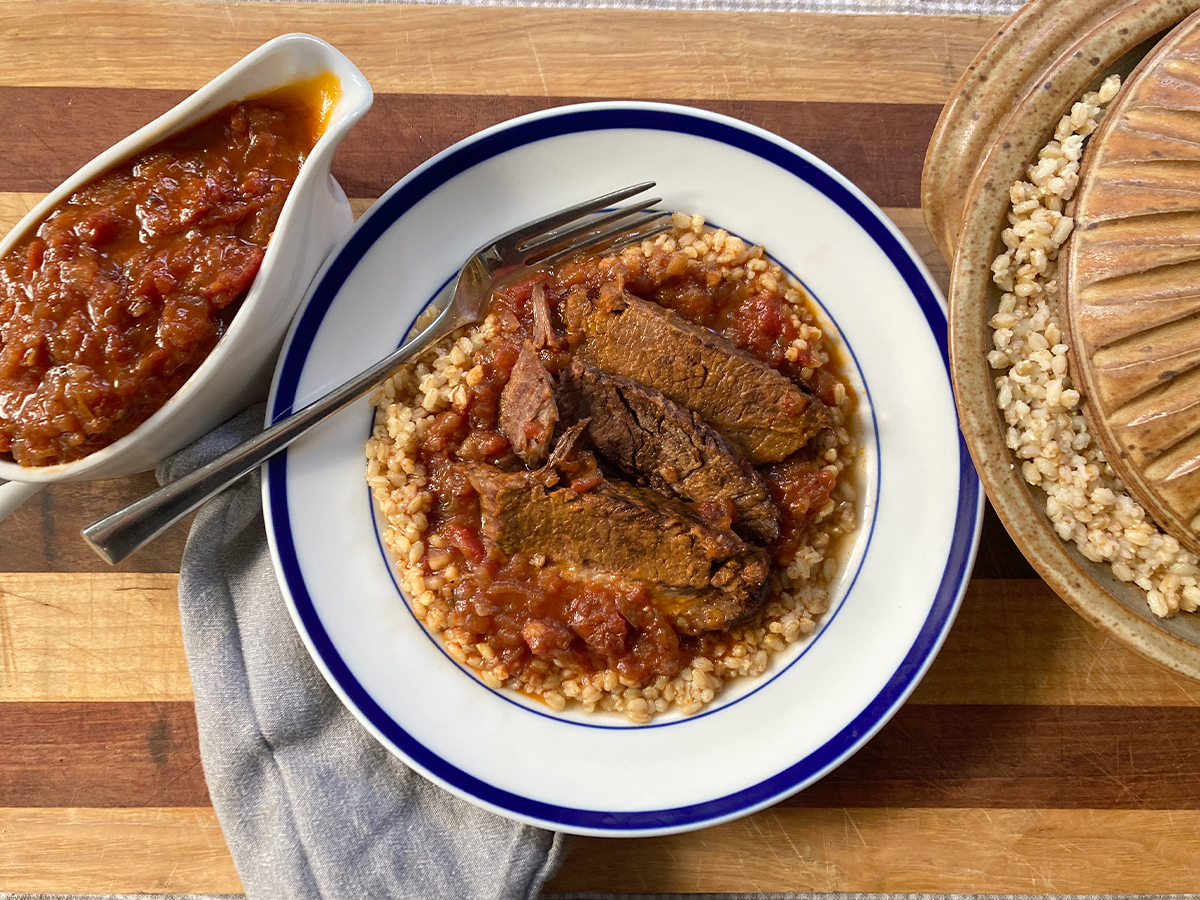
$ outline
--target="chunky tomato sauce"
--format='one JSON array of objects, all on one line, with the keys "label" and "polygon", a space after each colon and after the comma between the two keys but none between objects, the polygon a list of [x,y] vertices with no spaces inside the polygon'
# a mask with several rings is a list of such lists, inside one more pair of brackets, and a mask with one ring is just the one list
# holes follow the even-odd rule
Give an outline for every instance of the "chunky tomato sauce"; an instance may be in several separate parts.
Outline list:
[{"label": "chunky tomato sauce", "polygon": [[495,429],[496,407],[504,381],[497,378],[496,362],[511,368],[516,353],[507,336],[478,354],[484,361],[485,380],[476,388],[467,414],[452,410],[441,413],[427,431],[418,454],[429,478],[429,488],[437,499],[430,528],[461,568],[472,574],[457,587],[448,626],[473,635],[472,643],[486,642],[510,674],[536,659],[554,660],[587,672],[616,670],[633,684],[658,674],[673,675],[707,643],[707,639],[678,635],[638,586],[571,581],[558,570],[518,553],[507,557],[495,551],[489,553],[479,535],[480,513],[478,499],[461,461],[488,461],[516,466],[507,440]]},{"label": "chunky tomato sauce", "polygon": [[24,466],[39,466],[76,460],[130,433],[177,391],[217,343],[257,273],[288,192],[324,126],[337,83],[330,77],[228,107],[204,122],[144,152],[77,191],[48,215],[32,237],[18,244],[0,262],[0,451]]},{"label": "chunky tomato sauce", "polygon": [[[570,290],[594,289],[619,277],[630,292],[680,312],[693,322],[715,329],[746,350],[832,401],[836,376],[807,366],[804,354],[790,360],[785,352],[797,335],[790,306],[777,295],[714,279],[704,264],[679,253],[657,252],[640,264],[592,256],[499,291],[490,305],[500,333],[475,356],[483,377],[472,388],[466,409],[441,412],[427,431],[417,451],[435,498],[427,537],[465,576],[457,583],[448,624],[462,645],[486,644],[493,655],[487,665],[503,677],[520,673],[525,667],[550,665],[587,674],[615,670],[626,684],[642,683],[656,675],[676,675],[697,655],[718,652],[728,636],[720,632],[697,636],[678,634],[637,584],[587,580],[575,581],[541,559],[489,550],[480,536],[480,504],[467,474],[468,463],[489,462],[511,472],[524,467],[498,429],[499,398],[525,341],[537,333],[532,301],[535,285],[544,284],[555,333],[566,339],[542,346],[538,353],[548,372],[556,376],[570,361],[570,337],[560,311]],[[786,561],[802,544],[812,520],[830,499],[837,479],[806,451],[762,471],[781,514],[781,535],[768,549],[777,560]]]}]

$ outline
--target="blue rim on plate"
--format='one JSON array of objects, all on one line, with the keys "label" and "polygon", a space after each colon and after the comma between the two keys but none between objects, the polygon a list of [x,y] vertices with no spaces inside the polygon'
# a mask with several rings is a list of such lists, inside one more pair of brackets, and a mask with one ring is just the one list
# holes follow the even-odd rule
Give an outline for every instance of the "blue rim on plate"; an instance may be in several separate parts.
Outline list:
[{"label": "blue rim on plate", "polygon": [[[871,737],[908,697],[938,651],[962,599],[977,546],[982,515],[983,494],[964,441],[959,437],[958,496],[954,530],[941,581],[916,639],[886,684],[851,722],[819,748],[778,773],[744,789],[705,802],[673,808],[616,812],[572,808],[529,799],[486,783],[431,752],[388,715],[357,680],[329,637],[305,584],[292,534],[286,490],[288,454],[277,455],[267,464],[264,491],[280,580],[310,645],[339,694],[379,737],[413,766],[460,795],[503,814],[540,825],[582,833],[624,835],[668,833],[706,826],[753,812],[806,787],[840,764]],[[885,254],[915,299],[933,336],[949,378],[946,312],[931,278],[896,231],[858,189],[807,152],[763,130],[717,114],[664,104],[620,103],[583,104],[537,113],[493,127],[446,150],[403,179],[372,209],[316,278],[300,316],[293,324],[276,377],[268,416],[275,421],[291,412],[304,364],[324,317],[355,266],[388,228],[436,188],[479,163],[520,146],[564,135],[612,129],[643,129],[680,133],[723,143],[773,164],[822,193],[852,219]]]}]

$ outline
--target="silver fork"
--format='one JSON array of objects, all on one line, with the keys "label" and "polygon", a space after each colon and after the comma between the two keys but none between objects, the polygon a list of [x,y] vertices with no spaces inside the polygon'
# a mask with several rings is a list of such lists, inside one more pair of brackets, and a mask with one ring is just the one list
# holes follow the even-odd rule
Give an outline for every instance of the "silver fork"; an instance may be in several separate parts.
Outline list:
[{"label": "silver fork", "polygon": [[644,182],[571,206],[509,231],[471,255],[452,283],[450,299],[434,321],[393,353],[340,386],[204,466],[82,530],[83,539],[104,559],[114,565],[146,544],[211,497],[291,444],[310,428],[371,391],[393,371],[419,355],[425,348],[461,327],[482,321],[492,291],[500,282],[516,280],[536,268],[555,264],[585,250],[622,245],[658,234],[671,226],[660,221],[669,213],[646,209],[662,199],[653,198],[610,211],[600,211],[653,187],[654,182]]}]

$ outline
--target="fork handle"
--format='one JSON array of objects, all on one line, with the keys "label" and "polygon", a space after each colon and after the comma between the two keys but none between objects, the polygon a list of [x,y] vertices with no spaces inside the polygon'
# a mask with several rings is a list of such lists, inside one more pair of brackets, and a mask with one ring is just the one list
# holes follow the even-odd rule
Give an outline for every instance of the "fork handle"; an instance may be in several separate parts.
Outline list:
[{"label": "fork handle", "polygon": [[297,412],[279,421],[199,468],[82,530],[83,539],[107,562],[116,564],[157,537],[193,510],[291,444],[310,428],[371,391],[385,376],[417,355],[428,345],[453,330],[460,323],[447,309],[431,325],[380,362]]}]

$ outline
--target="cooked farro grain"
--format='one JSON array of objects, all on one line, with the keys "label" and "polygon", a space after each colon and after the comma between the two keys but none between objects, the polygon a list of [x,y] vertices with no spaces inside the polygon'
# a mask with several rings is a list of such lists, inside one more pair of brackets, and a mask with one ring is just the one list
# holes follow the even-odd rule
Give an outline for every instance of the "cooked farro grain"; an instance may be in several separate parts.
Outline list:
[{"label": "cooked farro grain", "polygon": [[[497,335],[497,322],[490,316],[481,325],[461,331],[431,348],[414,364],[396,373],[371,396],[377,411],[373,434],[366,445],[368,483],[388,523],[383,537],[394,556],[403,588],[415,616],[442,638],[448,653],[491,687],[514,689],[540,698],[552,709],[562,711],[569,704],[621,713],[641,724],[672,708],[691,715],[713,700],[730,679],[765,673],[773,655],[812,632],[828,605],[843,553],[841,537],[856,529],[859,499],[854,480],[860,455],[852,419],[855,400],[840,383],[834,391],[835,426],[819,434],[819,457],[825,468],[838,476],[836,488],[789,564],[777,572],[772,598],[750,624],[732,630],[673,677],[659,675],[639,683],[630,683],[613,670],[590,673],[561,667],[538,658],[519,673],[507,672],[486,642],[477,642],[450,625],[454,586],[462,576],[436,534],[426,541],[434,499],[415,451],[437,413],[451,408],[466,409],[474,386],[485,376],[474,355]],[[756,288],[783,296],[794,313],[797,337],[785,352],[793,363],[804,353],[814,368],[828,364],[832,344],[799,286],[758,249],[723,231],[706,227],[701,217],[676,213],[672,231],[621,251],[629,259],[667,250],[714,264],[726,279],[751,281]],[[433,314],[429,312],[415,327],[422,327]]]},{"label": "cooked farro grain", "polygon": [[1071,385],[1064,331],[1058,317],[1057,255],[1072,230],[1073,221],[1063,212],[1077,185],[1085,138],[1092,133],[1121,85],[1118,75],[1107,78],[1098,91],[1086,94],[1058,124],[1054,136],[1027,170],[1027,180],[1012,185],[1009,224],[1002,236],[1006,250],[992,262],[993,279],[1003,293],[991,321],[993,350],[988,354],[989,365],[1004,373],[995,379],[997,402],[1006,422],[1006,442],[1019,461],[1024,480],[1046,492],[1045,511],[1061,540],[1072,542],[1088,560],[1108,563],[1117,579],[1137,585],[1145,593],[1150,609],[1161,618],[1200,607],[1200,568],[1197,557],[1155,526],[1144,510],[1128,494],[1090,435],[1080,408],[1081,396]]}]

